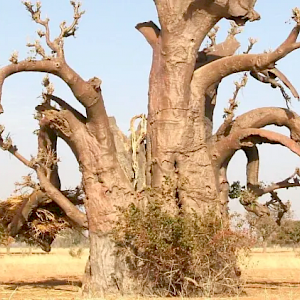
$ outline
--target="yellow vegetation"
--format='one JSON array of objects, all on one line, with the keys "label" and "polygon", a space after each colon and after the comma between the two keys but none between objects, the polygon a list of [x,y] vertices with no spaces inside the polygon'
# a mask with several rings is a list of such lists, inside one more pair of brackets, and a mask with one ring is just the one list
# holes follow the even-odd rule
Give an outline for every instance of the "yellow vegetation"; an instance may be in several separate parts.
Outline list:
[{"label": "yellow vegetation", "polygon": [[[5,255],[5,249],[0,249],[0,261],[1,265],[0,274],[0,299],[12,299],[16,300],[35,299],[43,300],[64,299],[80,299],[80,283],[88,255],[88,251],[86,248],[81,258],[74,258],[69,255],[69,249],[55,249],[50,253],[44,253],[39,250],[34,250],[32,255],[28,255],[28,249],[13,248],[10,255]],[[247,261],[243,276],[246,282],[245,289],[247,296],[221,299],[260,300],[292,300],[300,299],[300,261],[299,250],[293,251],[281,248],[275,249],[268,248],[267,253],[262,253],[261,249],[254,250]],[[147,299],[135,298],[142,300]]]}]

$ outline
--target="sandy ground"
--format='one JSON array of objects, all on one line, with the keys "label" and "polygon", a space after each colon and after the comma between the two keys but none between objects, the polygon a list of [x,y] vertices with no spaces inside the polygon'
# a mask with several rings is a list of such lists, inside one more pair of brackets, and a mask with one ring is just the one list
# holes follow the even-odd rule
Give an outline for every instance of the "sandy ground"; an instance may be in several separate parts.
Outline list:
[{"label": "sandy ground", "polygon": [[[28,255],[24,250],[18,249],[13,249],[11,255],[4,255],[6,249],[0,249],[0,299],[13,299],[17,300],[24,299],[80,299],[80,288],[82,276],[89,250],[85,250],[81,258],[74,258],[70,256],[67,249],[55,249],[48,254],[35,250],[32,255]],[[275,299],[300,299],[300,256],[298,251],[295,252],[284,249],[268,249],[268,253],[262,253],[257,250],[252,253],[251,257],[246,260],[246,267],[244,268],[243,277],[246,282],[246,295],[241,297],[227,298],[228,299],[257,300],[266,299],[270,300]]]}]

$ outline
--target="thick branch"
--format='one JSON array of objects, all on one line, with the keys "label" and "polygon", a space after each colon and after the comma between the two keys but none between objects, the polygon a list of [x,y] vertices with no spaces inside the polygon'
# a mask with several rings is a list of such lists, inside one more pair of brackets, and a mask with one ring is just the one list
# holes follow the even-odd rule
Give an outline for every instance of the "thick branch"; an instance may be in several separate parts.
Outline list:
[{"label": "thick branch", "polygon": [[293,152],[299,156],[300,156],[300,146],[296,142],[289,138],[281,134],[266,130],[262,129],[255,129],[252,128],[248,129],[242,129],[237,131],[222,139],[221,141],[214,143],[214,148],[212,152],[215,165],[219,169],[227,159],[231,158],[236,151],[244,147],[252,147],[257,144],[267,143],[272,144],[279,144],[288,148]]},{"label": "thick branch", "polygon": [[155,0],[159,18],[163,28],[170,30],[179,25],[181,21],[185,21],[192,19],[197,19],[202,16],[202,23],[206,22],[204,16],[206,13],[220,19],[224,18],[235,21],[239,25],[244,25],[248,21],[254,21],[260,19],[259,14],[254,10],[254,6],[257,0],[232,1],[214,1],[216,0],[209,1],[187,0]]},{"label": "thick branch", "polygon": [[233,122],[229,132],[232,133],[237,131],[241,129],[252,128],[261,128],[269,125],[284,126],[289,128],[291,137],[295,142],[300,143],[300,117],[296,113],[291,111],[287,109],[274,107],[265,107],[252,110],[236,118]]},{"label": "thick branch", "polygon": [[271,68],[273,69],[268,69],[260,72],[264,75],[258,74],[260,73],[250,72],[250,73],[254,78],[263,83],[270,84],[274,88],[278,87],[281,91],[285,98],[287,98],[285,91],[281,84],[276,81],[276,77],[277,78],[283,82],[286,87],[290,90],[292,94],[295,98],[299,99],[299,95],[297,91],[285,75],[276,68]]},{"label": "thick branch", "polygon": [[63,100],[60,98],[56,96],[47,94],[48,95],[45,95],[47,98],[57,103],[61,108],[70,112],[81,122],[84,124],[86,123],[86,117],[84,116],[79,112]]},{"label": "thick branch", "polygon": [[257,146],[252,146],[254,147],[246,147],[242,148],[247,158],[247,167],[246,171],[247,177],[247,188],[252,190],[256,187],[258,186],[259,174],[259,154]]},{"label": "thick branch", "polygon": [[52,185],[48,178],[45,175],[41,168],[37,168],[37,174],[40,184],[42,188],[47,194],[58,206],[62,208],[62,209],[70,219],[80,226],[84,228],[87,228],[87,222],[86,215],[82,212],[74,205],[70,202],[70,200],[63,195],[54,185]]},{"label": "thick branch", "polygon": [[212,62],[195,71],[194,73],[193,84],[194,86],[199,88],[204,89],[210,86],[214,83],[218,82],[224,78],[234,73],[245,71],[252,71],[256,72],[256,73],[269,68],[273,68],[275,63],[296,49],[300,48],[300,43],[296,42],[298,35],[299,35],[300,25],[297,24],[294,28],[289,36],[284,43],[283,43],[274,51],[269,53],[257,54],[243,54],[229,57],[225,57],[221,59]]},{"label": "thick branch", "polygon": [[[56,152],[57,148],[57,136],[53,130],[46,126],[41,126],[39,131],[38,138],[38,145],[39,151],[43,151],[43,153],[51,153],[52,158],[49,162],[48,166],[44,164],[44,170],[48,177],[50,182],[57,188],[60,189],[61,184],[58,172],[57,163],[57,156]],[[25,182],[25,186],[30,186],[34,188],[34,190],[30,196],[23,202],[21,207],[18,211],[9,225],[8,230],[11,236],[17,235],[22,226],[27,222],[30,215],[33,210],[43,203],[50,199],[38,187],[34,187],[28,182],[32,181],[30,176]],[[35,168],[37,167],[32,160],[31,166]]]},{"label": "thick branch", "polygon": [[[0,69],[0,101],[1,99],[3,84],[6,78],[14,74],[22,72],[41,72],[53,74],[59,77],[69,86],[77,100],[86,108],[88,119],[90,123],[99,123],[108,125],[108,121],[102,97],[98,80],[97,85],[95,78],[85,82],[77,73],[68,66],[64,60],[56,58],[55,59],[38,61],[28,61],[26,60],[15,64],[11,64]],[[3,109],[0,102],[0,113],[2,113]]]},{"label": "thick branch", "polygon": [[[19,153],[17,157],[15,152],[11,153],[27,166],[35,170],[38,176],[39,181],[42,188],[47,194],[56,204],[62,208],[62,209],[71,220],[77,224],[82,227],[87,228],[87,220],[85,214],[83,213],[74,205],[53,185],[51,181],[53,177],[51,175],[52,172],[47,172],[48,166],[43,163],[40,158],[39,158],[32,162],[25,159]],[[39,198],[34,198],[30,204],[30,205],[26,207],[29,213],[33,206],[38,205]],[[42,147],[41,142],[39,142],[39,147]],[[4,150],[8,150],[11,148],[4,145],[9,149]],[[17,224],[20,221],[16,221]],[[1,138],[2,142],[4,140]],[[59,186],[59,183],[56,184]],[[11,229],[12,231],[15,229]],[[22,159],[18,158],[21,157]]]},{"label": "thick branch", "polygon": [[234,54],[240,46],[240,44],[234,36],[238,33],[230,31],[225,41],[221,43],[215,45],[209,48],[206,48],[198,53],[198,57],[196,61],[196,64],[195,69],[198,69],[211,62],[222,58],[225,57],[234,55]]},{"label": "thick branch", "polygon": [[147,22],[136,24],[136,29],[143,34],[143,35],[151,46],[153,48],[154,48],[157,42],[160,35],[160,30],[156,24],[152,21]]},{"label": "thick branch", "polygon": [[50,128],[55,131],[58,136],[63,139],[66,143],[70,145],[71,149],[75,148],[71,146],[72,139],[75,133],[79,130],[83,128],[84,124],[74,116],[74,114],[68,110],[56,110],[51,107],[49,103],[44,103],[35,107],[36,110],[42,115],[39,122],[40,126],[45,126]]}]

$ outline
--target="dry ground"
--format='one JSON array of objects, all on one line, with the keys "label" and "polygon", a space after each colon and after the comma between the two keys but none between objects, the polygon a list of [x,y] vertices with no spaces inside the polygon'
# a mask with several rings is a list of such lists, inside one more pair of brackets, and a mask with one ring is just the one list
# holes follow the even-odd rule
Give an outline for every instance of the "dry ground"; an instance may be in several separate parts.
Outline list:
[{"label": "dry ground", "polygon": [[[32,255],[28,255],[21,249],[12,249],[12,255],[4,255],[6,249],[0,249],[0,299],[13,299],[17,300],[24,299],[80,299],[80,284],[88,253],[86,249],[81,258],[74,258],[70,256],[67,249],[55,249],[49,254],[45,254],[40,251],[35,250]],[[254,300],[269,299],[267,300],[278,299],[300,299],[300,257],[298,251],[294,252],[286,249],[269,249],[265,254],[256,249],[247,261],[247,266],[243,275],[246,282],[246,295],[242,297],[228,298],[227,299]]]}]

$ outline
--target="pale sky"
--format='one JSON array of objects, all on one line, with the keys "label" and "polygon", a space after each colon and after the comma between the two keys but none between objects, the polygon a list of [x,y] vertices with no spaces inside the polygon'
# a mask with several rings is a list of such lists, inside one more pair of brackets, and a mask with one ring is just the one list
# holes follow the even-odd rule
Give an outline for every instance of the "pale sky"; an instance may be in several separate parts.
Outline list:
[{"label": "pale sky", "polygon": [[[65,43],[65,52],[68,63],[85,79],[96,76],[102,79],[102,89],[108,114],[116,117],[118,125],[127,134],[130,118],[135,115],[146,112],[147,104],[148,78],[151,61],[151,49],[144,39],[134,28],[137,23],[150,20],[157,22],[156,11],[152,0],[109,0],[83,0],[83,8],[87,11],[82,19],[75,39],[69,38]],[[37,121],[32,118],[34,108],[39,102],[38,98],[42,89],[41,82],[43,74],[24,73],[12,76],[5,82],[2,101],[5,112],[0,118],[0,124],[4,125],[22,154],[28,157],[36,152],[37,145],[36,136],[31,133],[37,128]],[[261,15],[261,21],[247,24],[242,34],[237,37],[242,44],[240,52],[247,48],[247,41],[250,36],[259,40],[252,53],[275,48],[285,39],[294,25],[290,22],[291,10],[299,4],[299,0],[280,1],[268,0],[259,0],[255,8]],[[27,57],[28,50],[25,46],[27,42],[36,40],[36,30],[40,27],[35,24],[19,0],[0,1],[0,31],[2,35],[0,42],[0,66],[7,65],[11,53],[17,49],[20,59]],[[265,145],[259,146],[261,157],[260,179],[268,183],[281,180],[293,173],[295,167],[300,167],[300,158],[282,147]],[[250,79],[246,88],[239,96],[240,105],[237,114],[262,106],[274,106],[285,107],[285,103],[279,91]],[[0,199],[6,199],[14,189],[14,183],[31,171],[6,152],[0,151],[1,170],[0,175]],[[63,187],[75,187],[80,181],[80,175],[77,164],[70,150],[60,141],[58,151],[60,159],[60,174]],[[64,20],[71,20],[72,10],[68,0],[43,0],[43,14],[51,19],[52,37],[58,33],[59,23]],[[278,68],[286,74],[295,86],[300,90],[300,80],[298,72],[300,65],[300,49],[278,63]],[[236,75],[223,81],[219,90],[215,115],[216,128],[222,121],[223,110],[234,89],[232,82],[242,75]],[[238,180],[245,184],[245,159],[243,153],[237,153],[230,164],[229,173],[229,181]],[[55,94],[81,110],[67,87],[60,80],[54,78]],[[280,190],[283,200],[291,200],[296,217],[300,218],[300,208],[299,189]],[[217,41],[224,41],[229,21],[221,21],[222,28]],[[300,104],[294,99],[291,108],[300,115]],[[235,199],[231,203],[232,209],[238,209],[241,205]],[[289,133],[281,128],[280,132]]]}]

